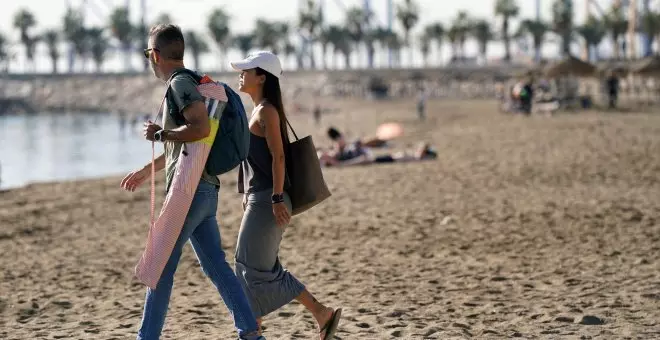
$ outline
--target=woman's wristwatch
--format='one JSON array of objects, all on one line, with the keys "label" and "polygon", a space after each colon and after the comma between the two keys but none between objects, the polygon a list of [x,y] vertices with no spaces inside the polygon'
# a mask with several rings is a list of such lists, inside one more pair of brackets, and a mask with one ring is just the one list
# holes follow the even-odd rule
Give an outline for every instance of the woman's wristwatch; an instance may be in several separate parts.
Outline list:
[{"label": "woman's wristwatch", "polygon": [[280,203],[284,202],[284,194],[282,193],[276,193],[271,196],[271,200],[272,204]]}]

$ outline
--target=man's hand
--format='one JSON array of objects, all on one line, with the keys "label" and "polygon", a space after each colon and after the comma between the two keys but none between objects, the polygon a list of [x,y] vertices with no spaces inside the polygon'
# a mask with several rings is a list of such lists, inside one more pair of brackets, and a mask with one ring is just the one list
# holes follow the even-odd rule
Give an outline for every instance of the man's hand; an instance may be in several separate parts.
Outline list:
[{"label": "man's hand", "polygon": [[150,141],[154,141],[154,133],[162,129],[159,125],[156,124],[149,120],[149,121],[145,122],[144,125],[143,130],[143,134],[146,139]]},{"label": "man's hand", "polygon": [[290,220],[290,215],[286,206],[283,201],[279,203],[274,203],[273,206],[273,212],[276,219],[277,226],[284,229],[289,222]]},{"label": "man's hand", "polygon": [[134,192],[148,177],[150,173],[150,168],[145,167],[139,170],[134,171],[128,174],[121,182],[120,187],[127,191]]}]

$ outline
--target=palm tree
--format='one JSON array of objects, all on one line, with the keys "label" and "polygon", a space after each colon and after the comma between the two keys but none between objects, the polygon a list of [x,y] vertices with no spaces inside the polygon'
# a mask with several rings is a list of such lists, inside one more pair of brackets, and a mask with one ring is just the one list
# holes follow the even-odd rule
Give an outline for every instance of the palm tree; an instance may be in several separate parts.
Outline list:
[{"label": "palm tree", "polygon": [[384,42],[388,49],[393,52],[396,57],[394,61],[399,68],[401,65],[400,59],[400,55],[402,52],[403,42],[401,38],[393,31],[385,30]]},{"label": "palm tree", "polygon": [[438,57],[438,64],[441,65],[442,56],[441,51],[442,53],[442,46],[444,38],[445,32],[444,26],[441,23],[437,22],[436,23],[432,23],[426,26],[424,30],[426,36],[431,40],[435,41],[436,45],[436,49]]},{"label": "palm tree", "polygon": [[[68,72],[72,74],[74,63],[74,56],[81,55],[76,52],[84,50],[85,31],[84,33],[82,14],[78,11],[72,9],[68,9],[63,20],[63,27],[64,37],[69,43],[70,53],[69,58]],[[82,62],[82,66],[84,69],[85,58],[81,56]]]},{"label": "palm tree", "polygon": [[154,24],[169,24],[173,23],[173,22],[170,16],[166,13],[160,13],[157,17],[154,22]]},{"label": "palm tree", "polygon": [[627,30],[628,26],[628,22],[624,13],[623,12],[621,7],[615,4],[611,7],[609,11],[605,17],[605,24],[612,40],[614,48],[614,57],[618,60],[621,56],[621,45],[619,41],[620,37],[624,35]]},{"label": "palm tree", "polygon": [[8,67],[9,61],[8,41],[7,40],[4,35],[0,33],[0,65],[4,64],[5,62],[5,66],[4,71],[6,72]]},{"label": "palm tree", "polygon": [[487,51],[488,45],[495,37],[490,24],[488,21],[482,19],[475,22],[471,27],[473,36],[478,41],[480,53],[484,61],[488,60],[487,59]]},{"label": "palm tree", "polygon": [[[295,47],[291,42],[290,37],[290,27],[288,22],[281,22],[277,21],[273,23],[273,27],[277,37],[276,45],[274,49],[273,48],[273,53],[277,54],[282,53],[286,57],[295,57],[298,52]],[[301,66],[299,61],[297,66]],[[300,59],[297,60],[300,61]]]},{"label": "palm tree", "polygon": [[333,52],[334,68],[337,69],[337,65],[335,56],[339,53],[343,54],[345,58],[345,64],[347,69],[351,68],[350,58],[351,50],[351,43],[350,39],[351,35],[349,31],[345,28],[335,25],[330,25],[327,29],[327,33],[329,37],[330,43],[333,48]]},{"label": "palm tree", "polygon": [[305,7],[299,12],[298,27],[305,32],[305,38],[309,46],[309,53],[310,67],[315,70],[316,66],[314,52],[314,45],[319,39],[322,22],[322,10],[320,6],[315,5],[315,1],[311,0],[307,0],[305,3]]},{"label": "palm tree", "polygon": [[322,67],[323,69],[327,69],[327,54],[328,46],[332,44],[332,37],[329,32],[328,28],[322,28],[319,34],[318,39],[319,43],[320,43],[322,51],[322,56],[321,60],[323,61]]},{"label": "palm tree", "polygon": [[25,54],[26,58],[32,65],[34,68],[34,58],[35,46],[38,39],[30,35],[30,29],[36,25],[36,20],[31,12],[25,9],[21,9],[15,14],[13,23],[14,27],[20,31],[20,38],[21,42],[25,47]]},{"label": "palm tree", "polygon": [[229,26],[230,20],[230,16],[226,12],[221,9],[215,9],[210,15],[208,19],[207,27],[211,35],[211,37],[217,46],[219,50],[221,65],[220,69],[224,70],[225,66],[224,57],[226,54],[230,40],[230,30]]},{"label": "palm tree", "polygon": [[471,30],[472,21],[468,15],[467,11],[459,11],[456,18],[453,21],[452,25],[454,42],[460,52],[460,57],[461,59],[465,58],[465,44],[467,40],[469,34]]},{"label": "palm tree", "polygon": [[561,53],[565,56],[570,54],[570,45],[573,33],[573,17],[574,13],[573,8],[573,0],[555,0],[552,7],[553,19],[553,31],[560,36],[562,41],[561,48]]},{"label": "palm tree", "polygon": [[57,64],[60,54],[58,47],[59,39],[59,34],[57,30],[51,29],[43,33],[43,39],[47,46],[49,52],[48,53],[51,59],[52,67],[52,73],[57,73],[58,71]]},{"label": "palm tree", "polygon": [[390,51],[388,41],[390,33],[388,29],[381,27],[376,27],[368,31],[366,39],[371,45],[373,51],[367,51],[375,54],[375,45],[377,44],[381,51],[388,52]]},{"label": "palm tree", "polygon": [[104,30],[101,28],[91,28],[87,30],[87,37],[90,42],[90,51],[93,59],[96,65],[96,70],[100,73],[102,69],[102,66],[105,60],[108,45],[107,38],[104,34]]},{"label": "palm tree", "polygon": [[599,20],[592,16],[589,16],[586,22],[581,26],[577,30],[578,34],[582,36],[588,48],[588,59],[591,60],[592,58],[591,52],[591,48],[593,48],[595,52],[595,57],[598,58],[598,47],[604,38],[607,33],[606,28],[603,22]]},{"label": "palm tree", "polygon": [[538,63],[541,57],[541,50],[544,43],[546,35],[550,28],[548,24],[540,20],[532,19],[524,19],[521,23],[516,34],[517,37],[522,37],[531,36],[532,42],[534,48],[535,54],[535,59]]},{"label": "palm tree", "polygon": [[76,33],[76,39],[74,45],[74,51],[76,55],[80,57],[83,62],[80,69],[84,72],[86,71],[86,62],[92,53],[92,43],[93,43],[88,30],[84,28]]},{"label": "palm tree", "polygon": [[275,48],[273,49],[273,53],[277,54],[279,53],[286,52],[287,48],[287,45],[291,45],[290,38],[290,27],[288,23],[283,21],[284,22],[275,21],[272,26],[276,35],[277,39],[275,44]]},{"label": "palm tree", "polygon": [[210,50],[207,44],[200,35],[193,31],[188,31],[185,36],[186,45],[190,50],[193,57],[193,64],[195,69],[199,69],[200,64],[199,59],[202,53],[206,53]]},{"label": "palm tree", "polygon": [[135,36],[131,39],[140,44],[140,49],[135,52],[139,52],[141,63],[143,67],[143,71],[147,70],[149,66],[149,61],[143,57],[143,50],[148,47],[148,32],[149,30],[145,23],[142,22],[134,27],[133,34]]},{"label": "palm tree", "polygon": [[451,51],[451,56],[450,60],[455,61],[461,58],[460,54],[459,41],[460,32],[458,31],[460,30],[457,26],[453,25],[452,25],[447,32],[446,35],[450,43]]},{"label": "palm tree", "polygon": [[495,4],[495,15],[502,17],[502,21],[501,34],[504,41],[505,49],[505,60],[510,62],[511,58],[510,42],[509,27],[510,19],[517,16],[519,12],[519,8],[515,0],[497,0]]},{"label": "palm tree", "polygon": [[124,52],[125,60],[125,69],[128,70],[132,69],[131,64],[130,51],[132,48],[132,41],[135,35],[134,34],[135,30],[133,25],[131,24],[129,15],[128,8],[124,7],[117,8],[110,14],[109,25],[112,31],[112,35],[119,41],[121,48]]},{"label": "palm tree", "polygon": [[409,57],[410,67],[413,63],[413,53],[412,42],[410,39],[410,32],[412,28],[416,25],[419,20],[419,8],[416,3],[412,0],[404,0],[402,5],[397,6],[397,17],[401,23],[404,30],[404,34],[405,44],[409,50]]},{"label": "palm tree", "polygon": [[[641,25],[640,29],[647,37],[651,42],[655,40],[660,34],[660,13],[652,11],[648,11],[643,13],[641,19]],[[652,54],[652,50],[648,52]]]},{"label": "palm tree", "polygon": [[254,35],[249,33],[245,33],[243,34],[239,34],[235,35],[232,39],[232,43],[242,54],[242,56],[246,56],[252,48],[254,40]]},{"label": "palm tree", "polygon": [[[346,21],[345,25],[348,32],[350,41],[354,43],[357,51],[359,51],[359,47],[361,43],[365,42],[366,27],[371,19],[373,13],[367,13],[362,9],[358,7],[353,7],[348,9],[346,13]],[[368,66],[370,61],[368,59]]]},{"label": "palm tree", "polygon": [[425,68],[428,64],[428,56],[430,52],[430,48],[431,42],[432,40],[430,36],[425,33],[422,33],[419,37],[420,49],[423,59],[423,64]]},{"label": "palm tree", "polygon": [[276,31],[277,26],[275,23],[268,21],[264,19],[256,19],[255,29],[253,35],[255,37],[254,41],[256,46],[261,49],[269,49],[274,52],[277,48],[278,42],[278,34]]}]

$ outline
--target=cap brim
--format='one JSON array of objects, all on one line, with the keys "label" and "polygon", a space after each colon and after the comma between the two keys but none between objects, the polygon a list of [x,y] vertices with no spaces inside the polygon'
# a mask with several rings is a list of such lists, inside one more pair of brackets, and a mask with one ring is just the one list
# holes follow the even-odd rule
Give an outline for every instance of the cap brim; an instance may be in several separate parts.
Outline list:
[{"label": "cap brim", "polygon": [[237,71],[241,71],[251,69],[256,67],[252,61],[250,60],[245,59],[243,60],[232,62],[230,62],[231,67],[235,70]]}]

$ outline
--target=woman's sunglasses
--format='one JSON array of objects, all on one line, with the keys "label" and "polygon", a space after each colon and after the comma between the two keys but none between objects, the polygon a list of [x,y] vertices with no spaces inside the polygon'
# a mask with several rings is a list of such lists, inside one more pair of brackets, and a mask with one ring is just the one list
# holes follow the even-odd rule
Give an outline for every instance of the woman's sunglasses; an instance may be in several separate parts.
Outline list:
[{"label": "woman's sunglasses", "polygon": [[150,57],[151,52],[154,51],[161,52],[156,48],[148,48],[143,50],[144,54],[144,55],[146,59],[149,59]]}]

